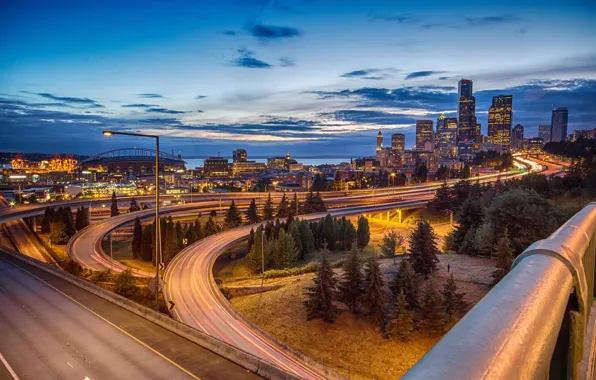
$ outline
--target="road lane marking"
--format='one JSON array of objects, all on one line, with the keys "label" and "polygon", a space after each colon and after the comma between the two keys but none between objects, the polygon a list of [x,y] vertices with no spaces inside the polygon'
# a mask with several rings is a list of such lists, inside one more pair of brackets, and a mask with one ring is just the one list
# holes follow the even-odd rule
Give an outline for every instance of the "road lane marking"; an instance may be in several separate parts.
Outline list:
[{"label": "road lane marking", "polygon": [[71,363],[67,361],[66,363],[72,368],[74,368],[74,367]]},{"label": "road lane marking", "polygon": [[[23,268],[16,264],[12,262],[7,262],[14,266],[38,280],[73,302],[91,313],[111,326],[129,337],[154,353],[188,375],[197,380],[201,380],[201,378],[193,374],[181,366],[154,349],[137,338],[89,308],[70,296],[66,294],[47,282]],[[8,364],[5,362],[2,356],[2,360],[9,369]],[[19,380],[17,379],[16,374],[13,376],[15,380]]]},{"label": "road lane marking", "polygon": [[19,380],[19,378],[15,372],[9,364],[1,353],[0,354],[0,360],[4,365],[14,380]]}]

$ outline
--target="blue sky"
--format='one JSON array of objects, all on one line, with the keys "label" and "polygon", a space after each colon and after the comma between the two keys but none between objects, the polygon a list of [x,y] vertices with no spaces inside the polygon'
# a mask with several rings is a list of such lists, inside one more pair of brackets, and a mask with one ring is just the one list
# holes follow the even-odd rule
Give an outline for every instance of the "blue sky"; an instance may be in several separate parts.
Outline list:
[{"label": "blue sky", "polygon": [[588,1],[475,1],[325,1],[321,0],[115,1],[55,1],[3,0],[0,5],[0,150],[58,152],[89,154],[118,147],[146,145],[143,140],[101,137],[100,130],[106,128],[162,134],[164,150],[174,149],[185,155],[227,155],[236,147],[246,147],[250,156],[273,154],[359,156],[373,153],[376,133],[380,128],[386,136],[399,131],[406,133],[408,146],[414,145],[413,128],[416,119],[435,119],[442,113],[455,116],[457,82],[462,76],[474,80],[478,119],[484,129],[492,95],[514,94],[514,123],[524,124],[528,135],[535,135],[539,124],[549,124],[551,105],[569,107],[570,130],[596,127],[596,29],[596,3]]}]

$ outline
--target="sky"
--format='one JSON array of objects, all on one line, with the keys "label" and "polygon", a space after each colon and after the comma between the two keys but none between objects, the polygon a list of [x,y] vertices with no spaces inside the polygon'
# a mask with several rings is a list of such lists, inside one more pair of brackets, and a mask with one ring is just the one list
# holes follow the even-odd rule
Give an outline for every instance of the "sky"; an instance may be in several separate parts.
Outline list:
[{"label": "sky", "polygon": [[243,146],[251,157],[290,153],[297,157],[320,156],[354,157],[374,154],[376,133],[381,130],[388,145],[392,133],[406,133],[406,147],[414,146],[415,120],[457,116],[457,81],[463,77],[473,79],[477,118],[486,134],[487,114],[493,95],[513,94],[513,124],[523,124],[528,137],[537,135],[538,125],[549,124],[553,105],[569,108],[569,130],[596,128],[596,1],[448,1],[224,0],[64,1],[4,0],[0,2],[0,151],[93,154],[117,148],[151,146],[151,140],[118,136],[103,137],[100,130],[109,129],[162,135],[162,150],[189,156],[230,155],[232,150]]}]

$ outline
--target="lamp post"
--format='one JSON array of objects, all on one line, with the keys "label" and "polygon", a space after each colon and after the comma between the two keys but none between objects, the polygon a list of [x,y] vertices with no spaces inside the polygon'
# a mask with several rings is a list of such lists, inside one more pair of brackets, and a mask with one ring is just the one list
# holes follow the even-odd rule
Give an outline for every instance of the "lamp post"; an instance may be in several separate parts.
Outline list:
[{"label": "lamp post", "polygon": [[264,244],[265,234],[265,230],[266,229],[262,228],[262,248],[261,252],[262,258],[262,280],[261,287],[263,287],[264,281]]},{"label": "lamp post", "polygon": [[156,310],[159,309],[158,299],[159,281],[159,268],[162,259],[161,250],[161,233],[159,213],[159,146],[159,136],[155,135],[150,135],[135,133],[111,131],[102,131],[104,136],[120,135],[151,138],[155,139],[156,144],[155,163],[156,166],[155,171],[155,207],[156,229],[156,237],[155,260],[156,269],[155,286],[155,292]]}]

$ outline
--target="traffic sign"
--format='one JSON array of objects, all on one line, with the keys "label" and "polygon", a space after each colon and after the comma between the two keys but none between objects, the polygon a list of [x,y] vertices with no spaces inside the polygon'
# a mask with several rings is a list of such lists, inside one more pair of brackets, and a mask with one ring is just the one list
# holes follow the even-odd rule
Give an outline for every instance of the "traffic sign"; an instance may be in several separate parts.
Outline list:
[{"label": "traffic sign", "polygon": [[165,270],[165,264],[163,263],[159,263],[159,270],[161,271]]},{"label": "traffic sign", "polygon": [[169,300],[168,303],[168,310],[173,310],[175,307],[175,302],[171,300]]},{"label": "traffic sign", "polygon": [[183,238],[183,244],[186,245],[188,244],[188,239],[187,238]]}]

